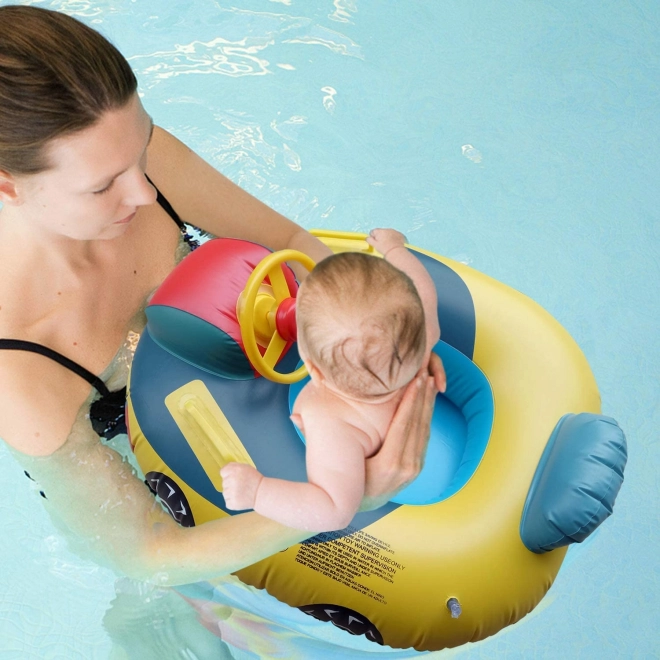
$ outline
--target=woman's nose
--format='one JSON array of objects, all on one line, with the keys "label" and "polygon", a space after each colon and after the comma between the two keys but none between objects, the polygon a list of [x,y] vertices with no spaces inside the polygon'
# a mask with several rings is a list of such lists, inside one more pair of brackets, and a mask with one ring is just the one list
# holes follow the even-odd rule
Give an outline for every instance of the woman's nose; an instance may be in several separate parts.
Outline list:
[{"label": "woman's nose", "polygon": [[128,206],[143,206],[153,204],[156,200],[157,195],[156,190],[152,184],[147,179],[144,172],[140,169],[131,176],[124,203]]}]

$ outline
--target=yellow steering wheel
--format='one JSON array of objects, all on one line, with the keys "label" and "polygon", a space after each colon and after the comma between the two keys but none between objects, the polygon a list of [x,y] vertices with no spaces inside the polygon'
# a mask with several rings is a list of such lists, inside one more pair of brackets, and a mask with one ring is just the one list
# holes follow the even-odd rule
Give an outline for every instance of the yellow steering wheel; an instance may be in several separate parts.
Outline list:
[{"label": "yellow steering wheel", "polygon": [[[275,365],[281,356],[288,341],[279,334],[276,325],[276,313],[281,304],[293,298],[289,289],[283,270],[284,261],[292,261],[300,263],[310,272],[316,263],[304,253],[290,249],[271,253],[257,265],[250,276],[237,304],[237,312],[244,349],[253,367],[262,375],[272,381],[288,384],[299,381],[307,375],[307,370],[304,365],[290,373],[279,373],[274,370]],[[263,357],[258,348],[258,343],[267,348]],[[267,276],[270,282],[270,287],[264,283]]]}]

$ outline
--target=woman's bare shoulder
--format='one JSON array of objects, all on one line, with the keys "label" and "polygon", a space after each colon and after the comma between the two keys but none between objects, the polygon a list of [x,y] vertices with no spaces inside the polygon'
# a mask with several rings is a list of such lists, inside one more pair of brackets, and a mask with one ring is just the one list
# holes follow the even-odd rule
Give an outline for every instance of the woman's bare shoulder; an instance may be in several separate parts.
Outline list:
[{"label": "woman's bare shoulder", "polygon": [[17,451],[32,456],[47,456],[58,450],[66,441],[77,417],[90,398],[92,388],[84,380],[55,362],[40,355],[19,351],[1,350],[0,355],[0,438]]}]

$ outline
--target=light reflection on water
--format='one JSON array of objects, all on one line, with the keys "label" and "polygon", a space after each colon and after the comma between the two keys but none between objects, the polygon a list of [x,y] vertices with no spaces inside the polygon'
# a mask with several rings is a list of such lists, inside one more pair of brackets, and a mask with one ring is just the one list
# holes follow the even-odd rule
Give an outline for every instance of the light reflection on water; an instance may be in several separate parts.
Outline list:
[{"label": "light reflection on water", "polygon": [[147,89],[162,80],[182,75],[195,75],[219,74],[234,77],[253,75],[263,75],[269,73],[269,62],[255,56],[273,42],[266,40],[245,40],[237,43],[218,38],[209,42],[193,42],[183,45],[177,45],[173,51],[165,52],[156,52],[146,56],[136,56],[130,59],[131,64],[141,80],[146,81]]},{"label": "light reflection on water", "polygon": [[343,35],[333,30],[316,25],[310,27],[309,34],[299,35],[285,39],[284,43],[319,45],[323,46],[340,55],[345,55],[358,58],[363,59],[362,52],[360,46],[350,39]]},{"label": "light reflection on water", "polygon": [[[264,51],[278,43],[287,44],[320,45],[337,54],[362,58],[361,49],[353,40],[341,33],[317,24],[309,19],[249,11],[221,10],[219,14],[220,19],[227,17],[219,26],[223,34],[207,41],[194,41],[183,44],[175,44],[173,49],[132,56],[129,60],[139,76],[142,88],[150,89],[162,80],[183,75],[198,75],[217,74],[231,77],[258,76],[273,73],[271,62],[260,55],[265,55]],[[287,62],[275,62],[275,66],[290,71],[296,67]],[[159,24],[162,20],[153,15],[144,25],[148,28],[150,23]],[[239,33],[241,38],[226,36]],[[81,16],[87,16],[85,12],[75,12]],[[256,25],[260,34],[253,34]],[[246,28],[251,36],[244,36]]]},{"label": "light reflection on water", "polygon": [[352,14],[357,13],[357,3],[353,0],[334,0],[333,5],[334,5],[334,9],[333,13],[329,15],[329,19],[345,23],[351,23]]}]

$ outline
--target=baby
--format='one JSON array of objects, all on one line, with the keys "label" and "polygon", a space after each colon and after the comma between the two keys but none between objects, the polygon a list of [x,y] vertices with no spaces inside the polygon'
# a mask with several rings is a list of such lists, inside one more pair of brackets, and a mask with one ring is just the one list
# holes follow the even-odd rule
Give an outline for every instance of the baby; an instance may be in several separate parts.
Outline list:
[{"label": "baby", "polygon": [[360,253],[343,253],[326,258],[315,267],[299,288],[296,306],[299,352],[312,378],[297,396],[291,419],[305,436],[308,484],[265,477],[250,465],[231,463],[222,468],[223,494],[228,508],[236,510],[253,509],[260,514],[290,527],[317,532],[341,529],[348,525],[357,511],[364,494],[365,460],[378,452],[407,385],[429,361],[431,350],[440,337],[435,286],[421,262],[404,247],[404,235],[392,229],[374,229],[367,240],[385,259]]}]

